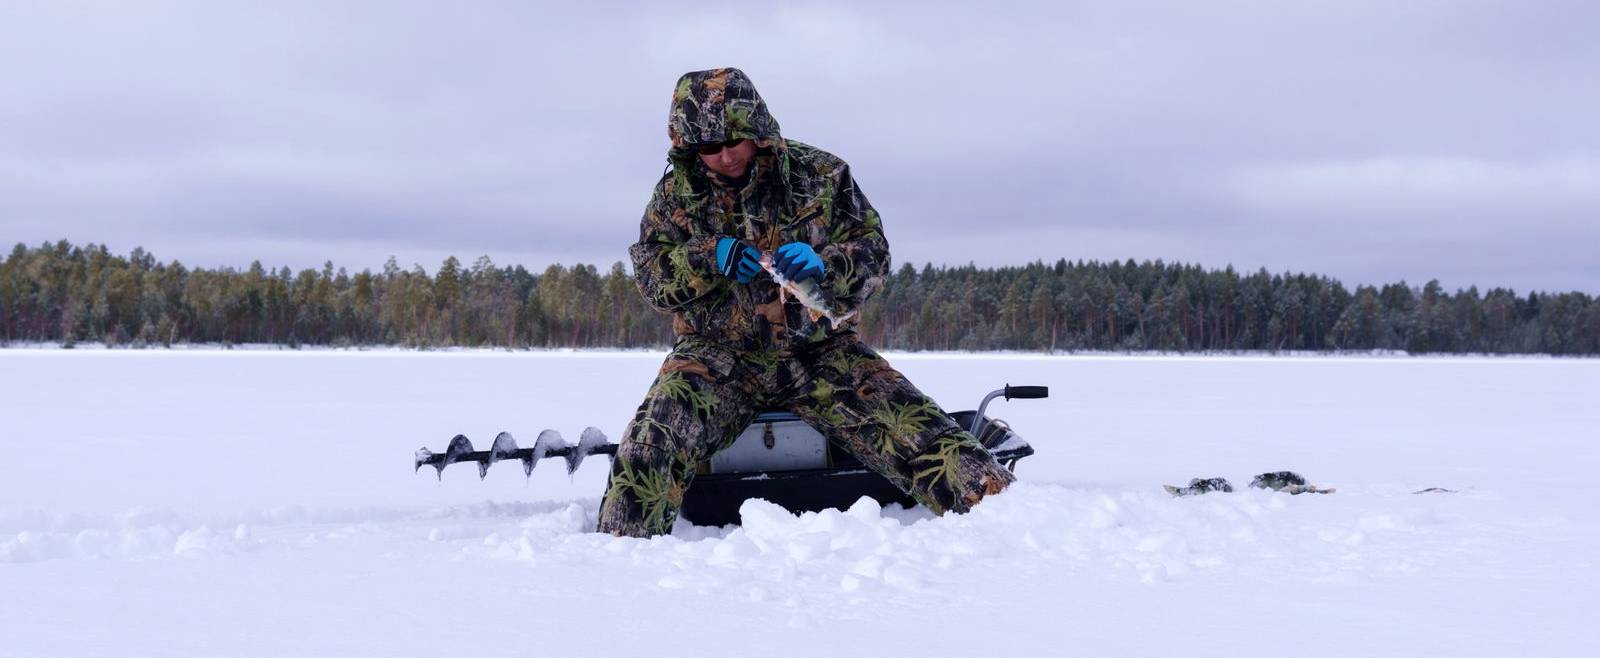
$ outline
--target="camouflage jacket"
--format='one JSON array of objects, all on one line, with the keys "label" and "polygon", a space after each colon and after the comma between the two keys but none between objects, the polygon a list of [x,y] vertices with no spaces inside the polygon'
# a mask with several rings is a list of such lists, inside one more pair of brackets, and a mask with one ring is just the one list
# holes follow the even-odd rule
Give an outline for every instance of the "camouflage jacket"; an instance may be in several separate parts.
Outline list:
[{"label": "camouflage jacket", "polygon": [[[718,273],[715,246],[721,236],[736,237],[767,253],[788,242],[801,241],[810,244],[827,264],[821,287],[839,313],[856,310],[881,284],[889,268],[889,254],[878,216],[856,185],[845,162],[823,150],[781,137],[778,124],[742,70],[726,68],[685,74],[676,85],[669,118],[670,168],[657,184],[642,219],[639,241],[629,249],[638,286],[653,308],[674,314],[674,331],[749,352],[792,353],[801,348],[853,330],[851,321],[836,329],[814,322],[797,301],[781,302],[777,285],[765,273],[743,285]],[[759,150],[744,181],[729,185],[714,182],[694,150],[694,145],[740,138],[753,139]]]}]

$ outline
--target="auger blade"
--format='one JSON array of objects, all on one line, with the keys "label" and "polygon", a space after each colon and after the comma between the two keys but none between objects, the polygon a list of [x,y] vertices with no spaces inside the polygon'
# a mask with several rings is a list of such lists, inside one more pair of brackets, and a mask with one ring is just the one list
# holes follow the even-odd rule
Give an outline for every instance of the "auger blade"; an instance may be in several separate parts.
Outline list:
[{"label": "auger blade", "polygon": [[474,452],[474,448],[469,439],[463,435],[457,434],[451,441],[446,448],[445,459],[446,464],[453,463]]},{"label": "auger blade", "polygon": [[531,472],[538,461],[552,454],[570,448],[559,431],[551,429],[546,429],[540,433],[529,455],[524,461],[524,466],[526,474],[531,476]]},{"label": "auger blade", "polygon": [[517,458],[518,447],[510,432],[501,432],[496,437],[485,460],[478,462],[480,480],[485,478],[489,466],[503,459]]},{"label": "auger blade", "polygon": [[610,444],[608,439],[600,429],[591,426],[585,429],[581,435],[578,445],[566,455],[566,459],[569,476],[575,472],[587,456],[594,453],[601,446]]},{"label": "auger blade", "polygon": [[426,448],[421,448],[414,453],[415,468],[419,469],[422,464],[432,464],[436,469],[436,477],[442,481],[442,472],[447,465],[470,457],[474,451],[471,442],[463,435],[457,434],[449,443],[444,454],[440,455],[432,452]]}]

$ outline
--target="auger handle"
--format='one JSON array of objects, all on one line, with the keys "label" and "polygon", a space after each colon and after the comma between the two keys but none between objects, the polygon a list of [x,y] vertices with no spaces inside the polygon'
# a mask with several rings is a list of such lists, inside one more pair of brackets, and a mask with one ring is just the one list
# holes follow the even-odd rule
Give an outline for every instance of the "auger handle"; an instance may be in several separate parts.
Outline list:
[{"label": "auger handle", "polygon": [[974,437],[981,437],[980,432],[985,421],[985,410],[990,401],[997,397],[1003,397],[1008,400],[1015,399],[1036,399],[1048,397],[1048,387],[1035,385],[1013,386],[1007,384],[1004,388],[993,391],[986,395],[979,406],[970,424],[969,431]]},{"label": "auger handle", "polygon": [[1004,390],[1004,395],[1007,400],[1014,399],[1039,399],[1048,397],[1048,386],[1042,386],[1031,385],[1021,386],[1012,386],[1008,384]]}]

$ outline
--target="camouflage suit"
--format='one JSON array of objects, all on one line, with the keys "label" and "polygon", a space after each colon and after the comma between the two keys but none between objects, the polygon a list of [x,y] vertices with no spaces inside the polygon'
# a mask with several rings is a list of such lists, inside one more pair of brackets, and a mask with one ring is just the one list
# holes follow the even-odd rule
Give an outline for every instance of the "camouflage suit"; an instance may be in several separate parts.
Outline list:
[{"label": "camouflage suit", "polygon": [[[858,341],[849,321],[836,328],[825,320],[815,321],[794,299],[785,304],[769,276],[742,285],[718,272],[714,250],[719,236],[734,236],[767,253],[793,240],[810,243],[827,265],[820,285],[840,311],[854,310],[881,285],[890,261],[878,216],[857,187],[845,162],[825,151],[785,138],[748,78],[736,68],[688,73],[676,85],[668,125],[671,167],[656,186],[642,221],[640,240],[629,249],[640,291],[654,308],[673,314],[678,340],[623,436],[601,510],[598,530],[618,535],[647,536],[669,532],[698,463],[731,443],[761,410],[782,408],[791,411],[937,513],[966,511],[983,497],[1002,490],[1014,479],[978,443],[882,358]],[[753,140],[759,149],[744,179],[716,182],[695,154],[694,145],[741,138]]]}]

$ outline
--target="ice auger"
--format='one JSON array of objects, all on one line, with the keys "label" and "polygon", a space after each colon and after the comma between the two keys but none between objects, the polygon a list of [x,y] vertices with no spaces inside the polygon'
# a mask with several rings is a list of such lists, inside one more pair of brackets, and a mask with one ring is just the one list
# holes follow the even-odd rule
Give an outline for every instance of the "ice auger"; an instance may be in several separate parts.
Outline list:
[{"label": "ice auger", "polygon": [[529,476],[539,460],[549,457],[559,457],[565,460],[569,475],[577,470],[586,457],[593,454],[614,455],[618,446],[610,442],[602,431],[590,426],[583,431],[576,445],[568,444],[559,431],[547,429],[541,432],[531,448],[519,448],[510,432],[501,432],[495,438],[489,450],[477,452],[469,439],[463,435],[454,436],[443,453],[435,453],[425,447],[418,449],[414,456],[414,467],[417,471],[424,465],[434,466],[440,479],[444,468],[451,464],[461,462],[477,462],[480,478],[485,477],[490,466],[499,461],[515,459],[521,461],[525,475]]}]

